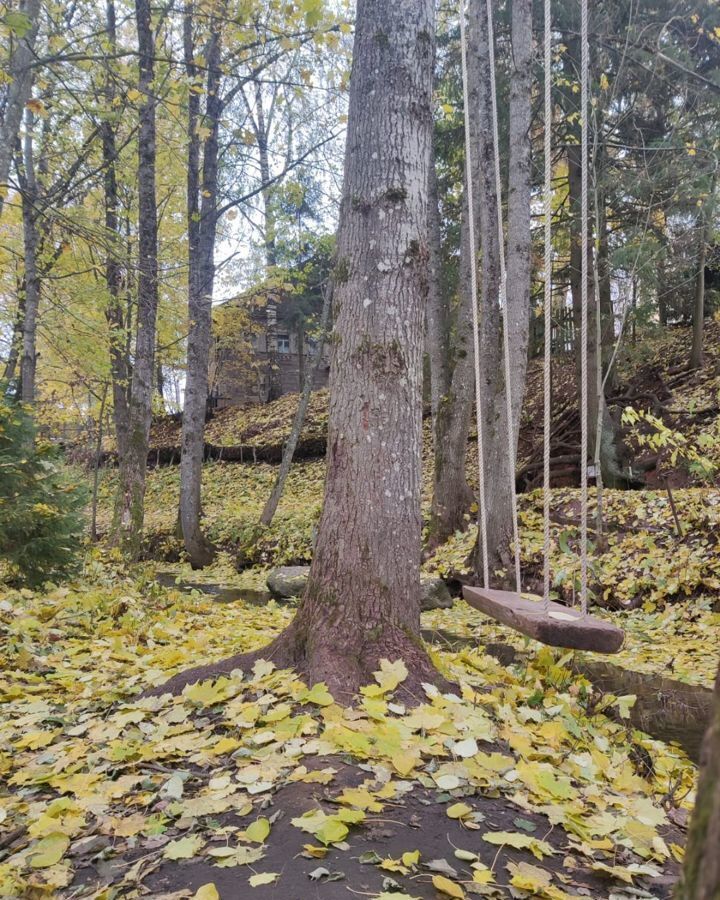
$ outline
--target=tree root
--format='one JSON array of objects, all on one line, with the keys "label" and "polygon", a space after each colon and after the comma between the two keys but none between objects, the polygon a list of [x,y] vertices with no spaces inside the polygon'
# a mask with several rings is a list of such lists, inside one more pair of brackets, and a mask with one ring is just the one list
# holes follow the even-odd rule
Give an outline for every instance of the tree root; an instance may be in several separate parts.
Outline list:
[{"label": "tree root", "polygon": [[350,657],[327,641],[316,642],[309,639],[296,619],[271,643],[257,650],[233,655],[217,662],[201,665],[176,674],[163,684],[147,690],[142,696],[179,695],[186,686],[202,681],[226,676],[235,670],[248,671],[259,659],[273,662],[278,669],[293,669],[309,686],[323,681],[337,702],[349,706],[357,696],[361,686],[375,682],[373,673],[378,670],[383,659],[393,662],[402,658],[409,674],[394,693],[395,699],[411,706],[423,703],[427,699],[423,684],[433,684],[441,690],[448,690],[453,687],[434,666],[419,635],[396,628],[386,629],[381,638],[358,648],[357,652]]}]

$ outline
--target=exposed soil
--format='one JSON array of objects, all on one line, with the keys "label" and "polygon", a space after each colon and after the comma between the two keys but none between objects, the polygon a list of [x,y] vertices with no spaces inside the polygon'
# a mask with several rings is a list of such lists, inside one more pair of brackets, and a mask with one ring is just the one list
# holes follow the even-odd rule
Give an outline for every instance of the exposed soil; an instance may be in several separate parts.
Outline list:
[{"label": "exposed soil", "polygon": [[[98,891],[111,878],[115,883],[144,857],[142,885],[154,899],[183,890],[190,896],[201,886],[213,882],[222,900],[346,900],[352,896],[374,896],[384,890],[400,890],[423,900],[440,900],[444,896],[433,887],[427,863],[441,859],[454,869],[469,895],[473,892],[470,866],[454,856],[455,848],[471,852],[496,873],[497,897],[511,897],[507,862],[529,862],[553,873],[554,882],[568,891],[598,900],[610,896],[611,883],[587,869],[584,858],[570,849],[564,831],[553,828],[543,816],[525,811],[501,798],[476,794],[461,798],[482,816],[475,831],[448,817],[445,809],[458,798],[417,786],[398,801],[389,802],[381,813],[368,815],[364,824],[351,827],[345,851],[331,847],[323,860],[304,855],[303,845],[318,843],[290,823],[292,819],[316,807],[330,813],[338,809],[328,799],[344,787],[357,785],[369,776],[357,766],[332,757],[305,761],[308,767],[321,768],[330,765],[339,770],[330,790],[315,784],[296,783],[286,786],[268,800],[264,815],[270,818],[277,815],[264,847],[266,856],[252,866],[223,868],[209,864],[204,858],[176,861],[162,860],[162,847],[168,838],[157,838],[156,849],[142,855],[129,849],[110,862],[89,864],[80,870],[76,883]],[[489,844],[480,837],[486,831],[522,831],[551,844],[558,853],[539,862],[527,852]],[[399,859],[404,852],[420,850],[420,867],[407,875],[386,871],[374,864],[361,862],[362,855],[374,852],[383,858]],[[668,863],[670,874],[657,879],[639,879],[658,900],[669,898],[680,867]],[[257,809],[247,818],[228,813],[217,816],[217,828],[245,829],[257,816]],[[247,879],[255,873],[279,873],[276,883],[252,888]],[[320,869],[341,874],[343,878],[310,877]],[[236,845],[228,835],[208,846]],[[674,828],[663,836],[670,841],[683,840]],[[623,863],[621,847],[617,862]]]}]

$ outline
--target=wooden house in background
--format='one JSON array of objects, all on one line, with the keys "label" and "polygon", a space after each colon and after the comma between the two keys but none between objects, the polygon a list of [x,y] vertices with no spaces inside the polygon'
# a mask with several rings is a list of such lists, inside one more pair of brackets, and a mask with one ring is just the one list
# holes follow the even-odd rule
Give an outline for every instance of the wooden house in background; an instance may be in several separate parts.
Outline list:
[{"label": "wooden house in background", "polygon": [[266,306],[254,310],[251,316],[252,328],[246,336],[245,346],[221,346],[217,342],[213,348],[211,363],[209,406],[215,410],[229,406],[246,406],[267,403],[287,393],[299,392],[302,388],[308,367],[315,367],[313,389],[327,387],[329,379],[329,356],[326,344],[321,360],[317,360],[318,348],[316,341],[297,325],[293,329],[278,316],[278,304],[269,301]]}]

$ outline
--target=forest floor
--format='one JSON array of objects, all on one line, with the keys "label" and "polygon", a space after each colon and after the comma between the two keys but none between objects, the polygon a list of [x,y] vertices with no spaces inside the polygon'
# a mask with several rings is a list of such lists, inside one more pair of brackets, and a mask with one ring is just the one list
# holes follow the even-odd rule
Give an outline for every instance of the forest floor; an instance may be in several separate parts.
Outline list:
[{"label": "forest floor", "polygon": [[[5,637],[0,769],[8,789],[0,798],[0,896],[116,897],[131,896],[299,898],[360,895],[388,900],[473,896],[563,897],[668,897],[679,868],[696,769],[680,748],[649,737],[630,725],[634,697],[602,694],[571,668],[572,656],[530,646],[516,664],[503,665],[476,643],[452,650],[440,638],[431,645],[437,666],[460,687],[455,695],[442,695],[430,686],[412,710],[392,699],[405,674],[401,662],[387,661],[352,710],[337,706],[323,685],[310,686],[262,661],[251,671],[187,688],[181,697],[138,698],[138,694],[189,663],[261,646],[291,618],[293,605],[219,603],[206,594],[159,586],[151,566],[125,574],[97,550],[77,583],[39,593],[19,590],[1,601]],[[424,627],[456,631],[484,627],[460,602],[455,609],[424,614]],[[627,633],[630,646],[641,641],[640,630]],[[704,644],[708,657],[717,657],[719,647]]]},{"label": "forest floor", "polygon": [[[140,697],[180,669],[264,645],[292,618],[294,606],[261,597],[270,566],[310,561],[322,497],[323,461],[317,457],[296,464],[272,527],[256,525],[276,471],[272,464],[211,461],[204,470],[204,525],[222,551],[209,571],[194,574],[183,561],[175,531],[178,466],[157,467],[148,474],[147,561],[128,570],[102,543],[88,550],[82,572],[70,583],[37,591],[0,588],[0,897],[142,897],[301,900],[358,896],[387,900],[457,897],[668,898],[678,874],[695,784],[697,743],[685,739],[702,731],[702,711],[720,656],[720,489],[675,460],[674,512],[665,488],[604,494],[603,535],[594,534],[593,597],[626,632],[626,643],[609,667],[595,655],[553,652],[497,626],[464,604],[423,614],[423,633],[438,667],[459,689],[446,696],[429,686],[412,709],[393,698],[405,675],[401,662],[388,660],[351,710],[336,704],[324,685],[304,685],[292,674],[261,662],[250,671],[189,687],[178,697]],[[560,487],[553,497],[553,585],[558,597],[572,603],[577,579],[577,491]],[[713,456],[719,418],[706,412],[720,397],[715,357],[707,374],[680,382],[665,406],[673,413],[686,398],[702,414],[681,422],[692,440]],[[468,558],[476,533],[469,524],[423,563],[426,571],[442,576],[453,588],[471,577]],[[541,561],[541,496],[531,491],[520,498],[523,569],[528,587],[536,589]],[[248,414],[258,447],[280,444],[294,399],[283,399],[277,408]],[[103,471],[98,520],[102,532],[108,525],[115,472]],[[325,406],[316,397],[312,441],[323,437]],[[232,603],[212,594],[216,586],[237,589]],[[425,458],[425,507],[427,512],[431,459]],[[184,581],[207,586],[205,591],[187,590]]]}]

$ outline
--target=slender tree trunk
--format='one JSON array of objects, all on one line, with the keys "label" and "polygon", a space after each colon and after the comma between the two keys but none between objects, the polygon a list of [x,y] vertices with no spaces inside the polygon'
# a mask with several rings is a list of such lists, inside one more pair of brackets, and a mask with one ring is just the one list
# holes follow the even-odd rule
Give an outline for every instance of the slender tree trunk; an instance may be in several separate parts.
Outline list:
[{"label": "slender tree trunk", "polygon": [[[129,428],[129,388],[130,376],[128,358],[125,351],[126,339],[123,309],[123,274],[120,259],[119,206],[117,176],[116,126],[110,118],[105,118],[101,124],[106,238],[108,246],[105,264],[105,277],[108,294],[108,303],[105,314],[109,329],[110,370],[112,385],[113,419],[118,458],[123,459],[126,453]],[[111,50],[116,47],[116,16],[114,0],[106,0],[106,27]],[[104,94],[107,110],[112,110],[115,93],[112,73],[108,73]]]},{"label": "slender tree trunk", "polygon": [[40,21],[41,0],[21,0],[19,9],[30,21],[30,28],[20,39],[16,38],[8,68],[9,84],[7,98],[0,123],[0,214],[1,216],[7,190],[14,149],[22,120],[25,105],[30,96],[33,78],[31,65],[34,59],[34,49]]},{"label": "slender tree trunk", "polygon": [[[588,257],[587,315],[588,325],[588,370],[590,381],[588,393],[588,451],[590,460],[599,460],[602,482],[607,488],[624,486],[628,483],[618,465],[615,428],[603,398],[595,388],[596,376],[602,344],[598,334],[598,293],[593,254],[592,224],[589,216]],[[581,205],[581,155],[579,125],[575,125],[576,143],[569,143],[567,147],[568,179],[568,195],[570,219],[570,281],[576,339],[575,352],[577,393],[580,397],[581,358],[580,331],[582,308],[582,236],[580,219]],[[567,40],[567,50],[564,56],[565,71],[575,73],[579,70],[580,46],[578,37]],[[577,112],[577,97],[566,88],[561,94],[566,116]],[[595,451],[599,435],[600,441],[599,453]]]},{"label": "slender tree trunk", "polygon": [[98,536],[97,531],[97,518],[100,464],[102,453],[103,428],[108,391],[107,382],[104,387],[101,399],[99,412],[93,464],[93,481],[91,507],[91,528],[90,533],[92,541],[96,541]]},{"label": "slender tree trunk", "polygon": [[23,327],[25,312],[25,283],[24,278],[17,278],[18,291],[17,289],[17,306],[10,347],[8,357],[5,363],[3,374],[3,381],[6,385],[14,379],[19,359],[20,351],[22,344]]},{"label": "slender tree trunk", "polygon": [[507,280],[506,290],[511,368],[511,390],[513,429],[516,456],[521,414],[525,394],[529,336],[531,269],[531,136],[532,50],[532,0],[513,0],[511,29],[513,65],[510,78],[508,188],[506,266]]},{"label": "slender tree trunk", "polygon": [[487,480],[485,521],[490,573],[504,568],[509,571],[512,561],[510,546],[512,530],[511,493],[506,414],[501,311],[499,306],[500,266],[498,224],[498,208],[495,189],[491,83],[487,13],[484,0],[471,0],[469,7],[468,48],[468,80],[470,91],[472,172],[477,189],[475,194],[476,220],[479,224],[482,281],[480,302],[481,310],[480,341],[481,363],[480,387],[483,418],[484,464]]},{"label": "slender tree trunk", "polygon": [[[258,148],[263,207],[264,229],[264,244],[266,272],[270,272],[277,265],[276,240],[276,228],[273,204],[273,189],[271,185],[271,178],[269,154],[269,137],[265,114],[262,86],[259,80],[255,82],[255,116],[253,120]],[[266,311],[266,348],[268,356],[267,369],[267,402],[275,400],[282,394],[277,359],[277,307],[273,299],[268,299]]]},{"label": "slender tree trunk", "polygon": [[137,327],[130,396],[129,430],[126,454],[120,465],[119,489],[115,514],[115,538],[130,558],[137,558],[140,552],[144,514],[144,501],[147,459],[152,409],[158,290],[156,174],[156,105],[154,79],[155,45],[150,0],[136,0],[135,6],[139,51],[139,90],[143,96],[139,113],[138,154],[138,231]]},{"label": "slender tree trunk", "polygon": [[691,369],[702,368],[704,363],[703,342],[705,294],[705,277],[707,238],[707,228],[704,214],[701,210],[700,220],[698,224],[698,246],[697,269],[695,284],[695,292],[693,312],[693,334],[689,365]]},{"label": "slender tree trunk", "polygon": [[664,251],[660,256],[658,264],[657,287],[656,291],[659,321],[661,326],[667,327],[668,323],[668,313],[667,302],[668,290],[666,278],[666,264],[667,242],[663,240]]},{"label": "slender tree trunk", "polygon": [[[409,694],[419,692],[422,680],[440,680],[420,642],[420,606],[422,383],[423,328],[427,288],[427,183],[432,124],[431,107],[434,30],[433,0],[359,0],[351,81],[344,184],[335,273],[335,324],[332,345],[327,471],[325,498],[308,585],[294,622],[271,645],[255,654],[301,670],[310,684],[324,680],[339,701],[348,702],[383,659],[404,659],[410,674],[404,685]],[[252,654],[188,672],[170,682],[170,689],[252,660]]]},{"label": "slender tree trunk", "polygon": [[[615,341],[615,313],[612,298],[608,226],[607,221],[606,192],[599,187],[597,193],[598,215],[598,223],[597,256],[599,309],[601,324],[601,339],[603,370],[607,372],[607,364],[612,354]],[[613,374],[611,373],[608,384],[613,385]],[[602,173],[598,173],[597,179],[602,179]]]},{"label": "slender tree trunk", "polygon": [[[217,220],[217,186],[218,134],[222,105],[220,94],[220,25],[214,19],[206,55],[207,75],[207,96],[204,124],[209,133],[203,142],[202,184],[200,184],[200,147],[196,135],[199,112],[198,105],[191,101],[189,118],[188,195],[189,255],[188,306],[189,324],[185,397],[182,427],[180,518],[185,548],[194,569],[209,565],[214,556],[213,548],[204,535],[200,526],[202,470],[212,324],[212,299],[215,273],[214,256]],[[185,61],[189,76],[195,77],[194,49],[192,41],[192,5],[188,5],[185,16]]]},{"label": "slender tree trunk", "polygon": [[25,296],[20,363],[20,387],[19,396],[23,403],[33,404],[36,394],[37,326],[41,291],[40,275],[38,265],[38,254],[41,242],[37,219],[38,215],[38,194],[35,170],[33,129],[34,119],[32,112],[26,108],[26,130],[23,142],[23,154],[21,183],[24,256],[24,270]]},{"label": "slender tree trunk", "polygon": [[156,357],[155,375],[156,379],[156,389],[158,397],[160,401],[161,409],[165,410],[165,377],[162,362],[159,358],[160,346],[157,344],[155,353]]},{"label": "slender tree trunk", "polygon": [[303,384],[302,391],[288,440],[283,450],[282,460],[270,495],[263,509],[260,519],[261,525],[270,526],[283,493],[297,445],[304,423],[316,374],[322,359],[331,308],[333,287],[331,282],[325,289],[324,293],[320,324],[320,334],[317,350],[317,355],[313,363],[307,367]]},{"label": "slender tree trunk", "polygon": [[691,818],[682,876],[675,894],[676,900],[716,900],[720,895],[720,828],[720,668],[715,683],[713,711],[711,721],[702,745],[700,763],[700,776],[697,791],[695,808]]},{"label": "slender tree trunk", "polygon": [[431,411],[433,426],[433,441],[436,448],[438,410],[441,399],[449,390],[451,373],[450,368],[448,335],[449,327],[449,313],[442,284],[442,241],[435,154],[433,149],[429,170],[428,189],[428,238],[429,254],[428,299],[426,317],[427,343],[430,366],[430,385]]},{"label": "slender tree trunk", "polygon": [[[467,527],[468,521],[466,517],[474,498],[467,480],[465,461],[467,456],[468,439],[474,396],[473,343],[470,279],[472,252],[469,242],[467,204],[463,202],[461,224],[459,306],[452,349],[447,347],[447,354],[452,353],[452,359],[445,363],[451,372],[449,385],[441,382],[443,389],[438,399],[433,423],[434,443],[433,494],[427,543],[429,551],[440,545],[454,533]],[[433,348],[436,373],[440,365],[439,348]],[[440,379],[448,378],[447,374],[440,369]],[[432,244],[432,230],[429,237]]]},{"label": "slender tree trunk", "polygon": [[298,361],[298,391],[302,391],[305,383],[306,362],[305,353],[305,333],[303,325],[299,324],[296,330],[297,351]]},{"label": "slender tree trunk", "polygon": [[40,239],[35,212],[31,199],[22,196],[25,278],[25,296],[22,337],[22,349],[20,359],[20,397],[23,403],[33,403],[36,395],[37,333],[37,324],[40,301],[40,280],[37,257]]}]

